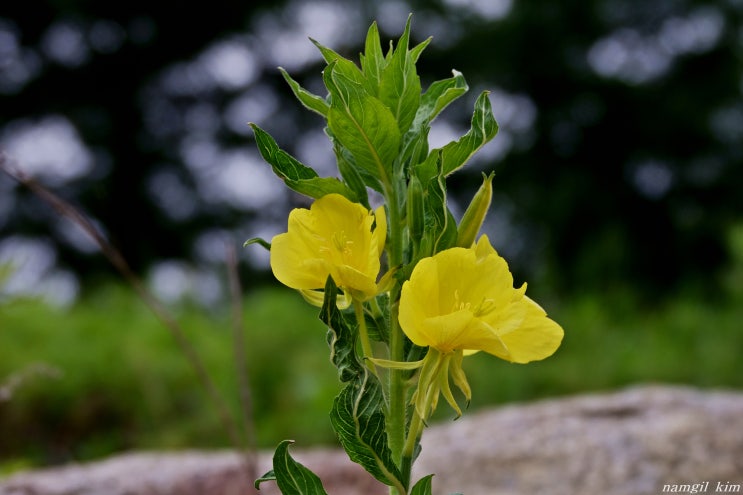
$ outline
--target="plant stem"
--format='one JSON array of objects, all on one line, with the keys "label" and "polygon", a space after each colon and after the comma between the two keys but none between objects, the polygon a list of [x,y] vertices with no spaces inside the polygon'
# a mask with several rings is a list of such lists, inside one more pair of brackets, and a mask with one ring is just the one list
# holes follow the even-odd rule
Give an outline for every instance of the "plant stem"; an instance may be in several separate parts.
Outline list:
[{"label": "plant stem", "polygon": [[[364,358],[374,358],[369,336],[363,309],[363,303],[355,298],[353,300],[353,305],[358,326],[363,355]],[[367,367],[377,376],[376,368],[373,362],[365,359]]]},{"label": "plant stem", "polygon": [[[386,424],[389,446],[394,460],[400,468],[404,483],[409,485],[410,466],[403,466],[403,452],[407,419],[406,414],[406,387],[402,370],[390,369],[388,376],[388,396],[389,412],[386,419]],[[388,263],[391,270],[403,264],[403,243],[404,227],[395,183],[385,188],[389,216]],[[400,291],[400,286],[395,284],[390,293],[390,342],[389,347],[391,360],[400,362],[405,360],[404,349],[404,336],[398,324],[398,314]],[[396,490],[392,487],[389,492],[394,495]]]}]

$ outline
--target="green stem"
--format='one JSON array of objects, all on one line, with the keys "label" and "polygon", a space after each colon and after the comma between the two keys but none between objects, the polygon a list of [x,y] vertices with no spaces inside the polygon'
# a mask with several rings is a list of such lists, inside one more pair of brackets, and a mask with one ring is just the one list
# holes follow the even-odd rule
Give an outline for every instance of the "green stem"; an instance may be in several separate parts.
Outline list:
[{"label": "green stem", "polygon": [[[400,467],[405,485],[409,484],[410,472],[410,466],[403,462],[403,452],[407,419],[406,396],[406,386],[402,370],[390,369],[388,376],[388,394],[389,413],[386,419],[388,441],[394,461]],[[398,192],[394,183],[385,188],[389,216],[388,263],[391,270],[402,265],[403,261],[403,241],[404,227],[398,200]],[[390,360],[401,362],[405,360],[404,345],[404,336],[398,324],[398,310],[400,291],[399,285],[395,284],[390,293]],[[392,489],[390,494],[394,494],[396,490]]]},{"label": "green stem", "polygon": [[[366,323],[364,315],[363,304],[362,302],[354,298],[353,301],[353,305],[358,326],[363,356],[365,358],[370,358],[374,357]],[[377,376],[376,366],[372,363],[374,362],[364,359],[369,369]]]},{"label": "green stem", "polygon": [[403,458],[408,460],[412,464],[412,460],[417,442],[424,426],[424,422],[418,414],[414,413],[412,418],[410,427],[403,451]]}]

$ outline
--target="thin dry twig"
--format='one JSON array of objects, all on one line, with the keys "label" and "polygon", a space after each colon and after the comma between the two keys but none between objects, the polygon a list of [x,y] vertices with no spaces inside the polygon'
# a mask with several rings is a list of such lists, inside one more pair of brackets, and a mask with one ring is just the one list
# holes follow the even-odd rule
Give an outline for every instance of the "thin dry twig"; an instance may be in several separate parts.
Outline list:
[{"label": "thin dry twig", "polygon": [[118,249],[111,244],[89,218],[76,208],[19,170],[11,167],[5,154],[0,151],[0,169],[14,180],[28,189],[52,207],[61,216],[69,219],[83,229],[96,243],[103,254],[172,335],[194,370],[201,384],[217,408],[222,423],[233,444],[237,447],[241,445],[239,430],[237,423],[227,404],[221,395],[196,350],[175,318],[147,288],[140,278],[135,274]]},{"label": "thin dry twig", "polygon": [[54,379],[59,378],[62,374],[60,369],[44,363],[33,363],[15,372],[5,378],[4,382],[0,383],[0,403],[10,401],[17,389],[35,377],[42,377]]},{"label": "thin dry twig", "polygon": [[237,256],[234,244],[227,242],[226,247],[226,260],[231,299],[233,334],[233,343],[237,378],[243,417],[245,440],[245,460],[246,470],[250,480],[258,478],[257,465],[257,452],[253,416],[253,407],[245,347],[245,331],[242,302],[242,290],[238,275]]}]

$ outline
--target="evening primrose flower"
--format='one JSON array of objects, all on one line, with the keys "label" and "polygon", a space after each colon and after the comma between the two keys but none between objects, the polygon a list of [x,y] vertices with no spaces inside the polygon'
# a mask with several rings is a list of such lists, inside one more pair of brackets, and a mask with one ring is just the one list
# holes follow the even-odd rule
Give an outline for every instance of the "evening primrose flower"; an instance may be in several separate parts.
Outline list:
[{"label": "evening primrose flower", "polygon": [[291,211],[288,220],[288,231],[272,238],[270,253],[270,264],[275,277],[282,283],[292,288],[300,290],[309,301],[318,305],[322,305],[322,295],[320,291],[325,285],[328,276],[332,277],[335,284],[344,291],[345,298],[363,301],[378,294],[377,279],[380,269],[380,257],[384,249],[386,237],[386,218],[383,206],[372,212],[362,205],[351,201],[339,194],[332,193],[317,199],[308,209],[298,208]]},{"label": "evening primrose flower", "polygon": [[519,288],[513,288],[513,279],[506,262],[491,245],[484,234],[472,248],[451,248],[419,261],[413,270],[409,280],[403,284],[399,307],[399,323],[408,338],[418,346],[429,347],[429,352],[422,362],[418,390],[414,399],[419,414],[424,419],[434,410],[440,392],[457,412],[461,413],[449,389],[449,375],[469,401],[471,393],[460,364],[464,356],[481,350],[510,362],[523,363],[543,359],[553,354],[562,342],[563,330],[557,323],[547,317],[545,311],[535,302],[525,295],[526,283]]}]

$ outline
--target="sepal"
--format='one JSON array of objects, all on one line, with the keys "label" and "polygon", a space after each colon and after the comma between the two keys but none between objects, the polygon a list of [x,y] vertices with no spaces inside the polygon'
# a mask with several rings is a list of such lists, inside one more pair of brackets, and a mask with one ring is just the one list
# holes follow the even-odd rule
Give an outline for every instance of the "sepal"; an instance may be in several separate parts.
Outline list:
[{"label": "sepal", "polygon": [[460,222],[458,229],[456,246],[468,248],[472,246],[480,230],[490,206],[492,199],[492,182],[494,175],[492,172],[490,175],[483,174],[483,183],[477,191],[465,212]]}]

